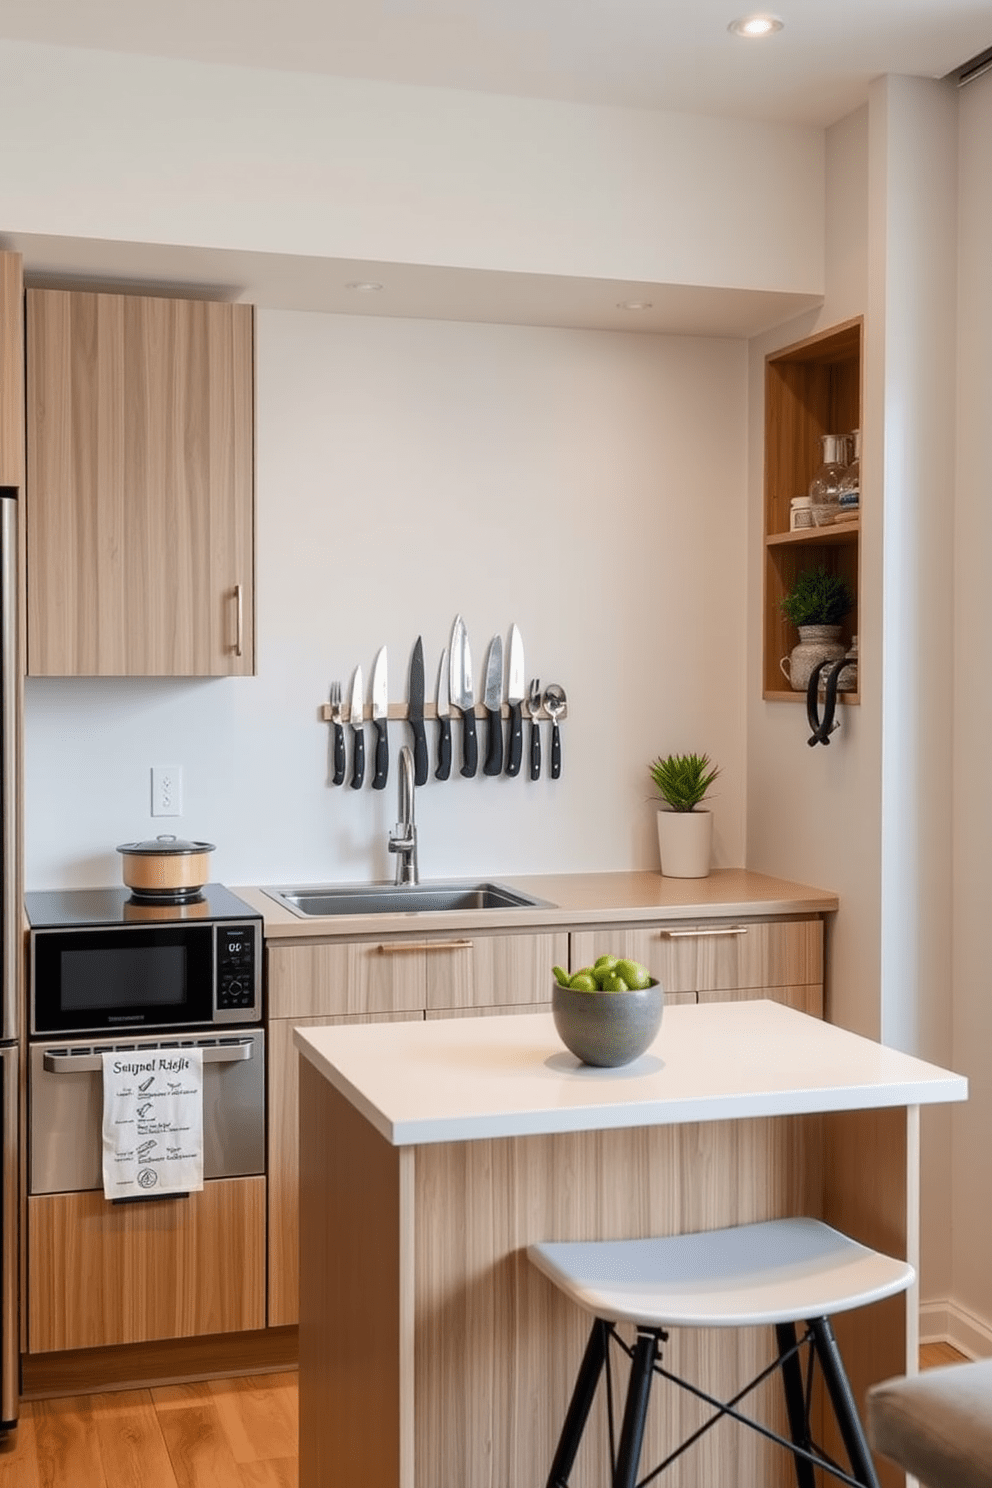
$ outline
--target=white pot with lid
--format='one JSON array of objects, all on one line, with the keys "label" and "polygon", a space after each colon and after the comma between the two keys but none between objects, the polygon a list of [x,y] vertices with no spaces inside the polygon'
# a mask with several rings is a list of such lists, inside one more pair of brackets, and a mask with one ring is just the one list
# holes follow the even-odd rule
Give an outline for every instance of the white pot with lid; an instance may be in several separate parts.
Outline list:
[{"label": "white pot with lid", "polygon": [[210,855],[215,849],[214,844],[181,839],[172,834],[163,834],[153,839],[119,845],[117,850],[123,857],[123,881],[136,894],[150,899],[180,901],[197,895],[209,879]]}]

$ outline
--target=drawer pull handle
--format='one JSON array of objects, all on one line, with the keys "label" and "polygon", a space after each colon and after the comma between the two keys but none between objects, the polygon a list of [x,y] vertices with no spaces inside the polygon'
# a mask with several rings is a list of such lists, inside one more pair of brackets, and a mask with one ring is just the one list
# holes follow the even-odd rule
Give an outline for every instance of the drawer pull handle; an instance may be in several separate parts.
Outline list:
[{"label": "drawer pull handle", "polygon": [[244,622],[243,587],[241,583],[237,583],[234,588],[236,611],[236,629],[235,656],[239,658],[243,656],[243,634]]},{"label": "drawer pull handle", "polygon": [[470,939],[457,939],[448,941],[413,941],[386,943],[380,943],[377,948],[380,954],[387,954],[411,952],[426,952],[445,951],[472,948],[474,942]]},{"label": "drawer pull handle", "polygon": [[715,937],[741,937],[748,933],[748,926],[735,926],[733,927],[721,927],[678,930],[664,930],[659,932],[662,937],[671,939]]}]

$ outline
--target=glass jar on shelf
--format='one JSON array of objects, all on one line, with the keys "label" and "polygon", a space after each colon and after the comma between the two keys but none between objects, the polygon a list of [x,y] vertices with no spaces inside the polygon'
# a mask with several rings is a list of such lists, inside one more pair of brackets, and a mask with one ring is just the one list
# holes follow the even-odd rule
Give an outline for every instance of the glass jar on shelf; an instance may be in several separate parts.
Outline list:
[{"label": "glass jar on shelf", "polygon": [[839,495],[840,519],[850,518],[858,514],[860,505],[860,472],[861,430],[853,430],[850,436],[852,455],[851,461],[841,478]]},{"label": "glass jar on shelf", "polygon": [[821,436],[822,462],[811,480],[809,488],[810,505],[815,526],[820,527],[832,524],[840,514],[840,495],[842,487],[842,480],[846,470],[846,437],[826,433]]}]

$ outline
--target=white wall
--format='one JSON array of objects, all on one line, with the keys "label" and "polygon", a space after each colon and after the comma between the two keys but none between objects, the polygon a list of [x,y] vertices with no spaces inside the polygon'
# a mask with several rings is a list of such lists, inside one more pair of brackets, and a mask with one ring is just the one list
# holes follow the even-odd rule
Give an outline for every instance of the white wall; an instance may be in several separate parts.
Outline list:
[{"label": "white wall", "polygon": [[[330,680],[369,666],[380,643],[389,645],[392,700],[403,701],[410,649],[423,633],[430,686],[456,610],[469,624],[478,679],[489,637],[515,620],[524,632],[528,673],[564,683],[569,695],[562,780],[432,778],[417,796],[424,876],[655,867],[657,852],[648,765],[658,752],[707,749],[724,767],[715,806],[717,863],[743,863],[744,601],[746,347],[741,342],[264,312],[258,314],[258,677],[201,683],[28,680],[26,702],[26,886],[117,882],[116,844],[165,829],[216,842],[215,876],[229,883],[361,878],[392,874],[384,843],[396,810],[395,776],[383,794],[327,784],[328,728],[316,719]],[[157,762],[184,766],[186,810],[179,822],[149,816],[149,767]],[[406,731],[393,724],[393,758]]]},{"label": "white wall", "polygon": [[[833,889],[840,895],[842,911],[830,932],[828,1006],[832,1020],[874,1037],[879,1029],[879,756],[880,700],[878,598],[861,607],[861,706],[841,709],[840,726],[829,747],[809,748],[804,705],[762,701],[763,481],[764,359],[769,352],[865,312],[868,288],[868,173],[869,119],[866,107],[826,131],[827,292],[823,308],[749,344],[749,664],[747,858],[749,866]],[[869,556],[870,527],[881,522],[880,508],[865,481],[861,596],[880,595],[880,565]]]},{"label": "white wall", "polygon": [[0,134],[0,231],[551,274],[555,275],[818,293],[823,286],[822,131],[814,128],[577,105],[0,41],[0,90],[8,125]]},{"label": "white wall", "polygon": [[992,801],[988,746],[992,733],[992,692],[983,679],[987,668],[986,615],[992,545],[992,458],[989,434],[992,397],[992,203],[988,164],[992,147],[992,75],[964,88],[960,96],[957,492],[955,519],[954,651],[954,901],[953,1064],[970,1078],[970,1101],[954,1111],[952,1243],[953,1247],[953,1322],[976,1352],[992,1356],[992,1275],[987,1261],[992,1221],[992,991],[989,967],[989,926],[992,921],[989,862],[989,824]]}]

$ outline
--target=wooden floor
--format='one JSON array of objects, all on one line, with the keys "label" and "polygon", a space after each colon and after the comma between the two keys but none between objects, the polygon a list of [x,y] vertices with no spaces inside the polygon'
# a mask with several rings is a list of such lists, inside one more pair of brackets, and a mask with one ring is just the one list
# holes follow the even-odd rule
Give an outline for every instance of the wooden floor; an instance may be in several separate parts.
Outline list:
[{"label": "wooden floor", "polygon": [[[297,1374],[281,1374],[25,1403],[17,1430],[0,1441],[0,1488],[169,1488],[298,1488],[298,1425]],[[946,1343],[921,1347],[921,1369],[963,1361],[963,1356]]]},{"label": "wooden floor", "polygon": [[0,1443],[0,1488],[166,1488],[298,1488],[298,1433],[297,1374],[290,1373],[24,1403],[18,1427]]}]

